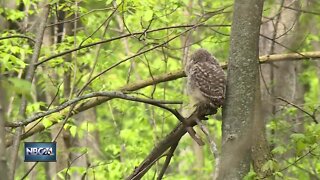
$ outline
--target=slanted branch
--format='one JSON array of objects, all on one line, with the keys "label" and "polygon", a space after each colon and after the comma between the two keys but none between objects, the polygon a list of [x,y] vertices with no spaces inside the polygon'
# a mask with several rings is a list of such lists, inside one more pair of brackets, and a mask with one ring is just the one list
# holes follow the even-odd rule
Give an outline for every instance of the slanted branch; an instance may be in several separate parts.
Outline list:
[{"label": "slanted branch", "polygon": [[[148,171],[164,154],[168,149],[169,151],[167,155],[166,153],[167,158],[165,163],[160,173],[158,178],[163,176],[172,156],[172,155],[178,144],[183,135],[187,133],[190,128],[194,131],[192,127],[196,125],[201,120],[207,120],[202,112],[198,109],[187,118],[179,119],[181,121],[163,140],[156,145],[145,159],[141,162],[139,166],[135,168],[131,175],[126,179],[129,180],[134,180],[141,179]],[[197,141],[194,136],[189,133],[194,140]]]}]

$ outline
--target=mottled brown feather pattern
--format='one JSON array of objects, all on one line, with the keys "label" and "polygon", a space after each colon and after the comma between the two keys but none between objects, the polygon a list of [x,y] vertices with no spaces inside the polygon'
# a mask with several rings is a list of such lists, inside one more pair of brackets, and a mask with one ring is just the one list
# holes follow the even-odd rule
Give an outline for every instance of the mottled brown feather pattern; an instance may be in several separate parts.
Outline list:
[{"label": "mottled brown feather pattern", "polygon": [[199,106],[202,108],[208,108],[206,115],[215,113],[218,107],[222,106],[224,100],[225,92],[226,78],[223,70],[218,63],[214,57],[207,51],[203,49],[199,49],[193,54],[191,56],[186,63],[185,67],[185,71],[187,75],[187,88],[188,94],[190,98],[194,105]]}]

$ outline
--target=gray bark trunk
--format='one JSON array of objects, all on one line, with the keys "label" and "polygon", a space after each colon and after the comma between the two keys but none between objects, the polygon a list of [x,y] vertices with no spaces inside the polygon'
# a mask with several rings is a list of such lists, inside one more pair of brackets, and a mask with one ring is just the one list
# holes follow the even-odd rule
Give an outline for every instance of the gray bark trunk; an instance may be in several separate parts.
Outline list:
[{"label": "gray bark trunk", "polygon": [[234,6],[233,22],[231,32],[231,42],[230,57],[228,67],[228,75],[227,84],[226,101],[223,109],[222,146],[221,161],[217,170],[217,179],[241,179],[249,172],[251,157],[251,142],[253,123],[256,109],[260,107],[255,106],[256,97],[259,90],[259,65],[258,61],[259,53],[259,35],[262,11],[263,7],[263,0],[248,0],[244,1],[236,0]]},{"label": "gray bark trunk", "polygon": [[3,78],[0,74],[0,144],[0,173],[2,178],[7,179],[8,179],[8,173],[7,175],[8,170],[7,157],[6,147],[2,144],[5,144],[5,137],[6,133],[5,131],[6,113],[6,103],[7,105],[5,89],[2,84],[4,80],[2,79],[1,78]]}]

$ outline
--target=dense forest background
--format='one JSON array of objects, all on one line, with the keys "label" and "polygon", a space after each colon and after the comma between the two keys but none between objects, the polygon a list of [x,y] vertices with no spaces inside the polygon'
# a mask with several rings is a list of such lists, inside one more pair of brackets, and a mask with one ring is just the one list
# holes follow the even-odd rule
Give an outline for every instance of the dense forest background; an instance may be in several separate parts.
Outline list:
[{"label": "dense forest background", "polygon": [[[219,173],[228,173],[238,161],[229,157],[244,157],[243,168],[237,168],[238,179],[320,179],[320,146],[319,104],[320,50],[320,2],[316,0],[234,0],[162,0],[50,0],[1,0],[0,5],[0,139],[0,179],[115,179],[134,178],[139,172],[147,179],[213,179]],[[218,113],[193,128],[206,145],[200,146],[196,136],[186,134],[182,138],[170,139],[188,103],[188,97],[185,90],[185,75],[182,64],[198,48],[205,48],[218,59],[223,68],[228,69],[227,104]],[[46,142],[57,141],[57,163],[36,163],[24,162],[23,142]],[[249,42],[258,42],[252,46],[239,46],[238,42],[247,42],[245,38],[258,33],[256,39],[247,38]],[[260,62],[257,66],[250,66],[259,60],[246,61],[245,53],[254,58],[259,54]],[[242,134],[247,132],[253,139],[241,141]],[[241,87],[247,82],[253,91],[242,91]],[[242,48],[244,61],[237,60],[237,53]],[[236,99],[247,99],[248,105],[239,103]],[[240,142],[239,147],[231,141]]]}]

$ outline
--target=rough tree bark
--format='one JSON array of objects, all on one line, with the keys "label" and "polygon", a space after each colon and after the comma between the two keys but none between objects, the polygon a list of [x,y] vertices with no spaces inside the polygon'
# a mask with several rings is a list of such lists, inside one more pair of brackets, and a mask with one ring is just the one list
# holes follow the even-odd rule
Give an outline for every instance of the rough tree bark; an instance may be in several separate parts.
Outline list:
[{"label": "rough tree bark", "polygon": [[[38,62],[38,57],[39,59],[42,44],[45,27],[46,22],[49,15],[50,10],[50,6],[48,5],[46,1],[43,1],[43,6],[44,6],[41,14],[39,17],[39,27],[37,30],[37,34],[35,44],[33,48],[33,53],[31,59],[29,63],[29,66],[26,67],[26,75],[25,80],[30,82],[31,84],[32,82],[35,74],[36,68],[35,64]],[[21,137],[23,130],[22,126],[16,129],[15,136],[13,143],[13,148],[11,154],[11,161],[12,163],[10,169],[9,175],[9,179],[14,179],[16,166],[18,158],[18,153],[21,141]],[[20,104],[19,112],[19,116],[25,118],[25,114],[28,102],[25,96],[22,96],[22,98]]]},{"label": "rough tree bark", "polygon": [[258,49],[260,27],[263,5],[263,0],[247,0],[245,1],[235,0],[234,7],[233,21],[231,31],[231,45],[229,62],[228,67],[228,73],[226,97],[226,101],[223,109],[222,146],[221,159],[224,160],[220,162],[216,174],[217,179],[242,179],[248,172],[250,167],[251,141],[253,125],[253,121],[255,117],[255,112],[259,107],[255,106],[256,96],[259,95],[259,47]]},{"label": "rough tree bark", "polygon": [[[64,128],[59,135],[56,140],[57,144],[60,153],[57,154],[57,161],[55,165],[55,172],[52,172],[54,176],[58,179],[62,179],[61,177],[57,176],[58,172],[59,172],[68,167],[69,162],[71,155],[69,148],[71,147],[71,140],[72,138],[69,131]],[[71,23],[59,24],[56,28],[55,34],[56,38],[56,42],[53,42],[57,44],[61,44],[66,37],[67,36],[71,37],[73,34],[74,22],[69,22]],[[65,68],[63,76],[63,94],[66,99],[70,98],[72,93],[71,82],[71,68]],[[66,15],[72,11],[58,10],[59,15],[56,20],[57,22],[67,20]],[[64,124],[60,123],[52,129],[51,134],[52,138],[56,136],[63,125]],[[68,63],[72,63],[72,52],[64,57],[64,62]],[[47,94],[51,100],[56,92],[51,93],[53,94]],[[66,2],[64,0],[60,0],[57,4],[62,4]],[[74,15],[71,15],[70,19],[74,18]],[[58,76],[58,74],[55,75]]]},{"label": "rough tree bark", "polygon": [[1,74],[0,75],[0,145],[1,143],[0,150],[0,174],[2,178],[7,179],[8,179],[8,173],[7,175],[8,169],[7,158],[6,154],[6,149],[3,145],[5,142],[5,128],[6,116],[5,111],[6,113],[6,103],[7,105],[5,89],[2,84],[4,80],[1,78],[3,78]]}]

